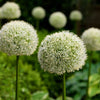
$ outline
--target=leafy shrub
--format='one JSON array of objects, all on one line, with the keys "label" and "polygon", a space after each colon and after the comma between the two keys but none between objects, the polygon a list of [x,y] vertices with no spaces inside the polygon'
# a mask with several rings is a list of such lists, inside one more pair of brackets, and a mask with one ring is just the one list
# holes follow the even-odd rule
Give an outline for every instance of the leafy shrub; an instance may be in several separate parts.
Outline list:
[{"label": "leafy shrub", "polygon": [[[44,82],[42,82],[39,72],[32,70],[32,65],[26,64],[28,63],[24,64],[23,65],[22,59],[20,59],[19,64],[19,80],[20,78],[19,83],[20,99],[23,100],[27,99],[30,100],[31,95],[34,91],[35,92],[39,90],[42,90],[47,91],[46,87],[44,86]],[[10,60],[8,64],[8,65],[5,63],[0,65],[0,81],[1,79],[0,86],[0,96],[2,99],[3,100],[13,100],[15,95],[15,78],[16,74],[15,69],[15,65],[13,66],[12,67],[9,63],[12,62],[12,60],[12,59],[11,60],[11,61]],[[6,57],[0,56],[0,58],[4,58]],[[9,58],[13,58],[15,57],[10,57]],[[14,63],[14,59],[13,60]]]}]

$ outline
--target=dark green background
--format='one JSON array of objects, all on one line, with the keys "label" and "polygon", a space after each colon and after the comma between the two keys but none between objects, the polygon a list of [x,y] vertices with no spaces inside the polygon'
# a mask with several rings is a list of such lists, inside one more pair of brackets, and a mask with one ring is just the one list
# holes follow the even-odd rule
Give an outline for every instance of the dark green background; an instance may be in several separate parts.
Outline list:
[{"label": "dark green background", "polygon": [[[24,20],[34,25],[35,27],[35,20],[32,16],[31,14],[32,8],[33,8],[37,6],[42,6],[45,10],[46,8],[46,17],[45,19],[41,21],[40,26],[40,28],[44,28],[50,30],[54,29],[49,25],[48,19],[51,13],[55,12],[56,11],[61,11],[66,14],[66,15],[68,19],[68,22],[65,28],[67,29],[71,29],[72,28],[72,24],[69,19],[68,17],[69,17],[70,12],[75,9],[78,9],[82,11],[84,18],[82,23],[83,23],[84,26],[85,15],[86,17],[89,11],[89,8],[93,8],[89,6],[92,6],[98,4],[100,4],[100,0],[10,0],[8,1],[13,1],[19,4],[20,6],[22,15],[21,15],[20,19]],[[1,6],[8,0],[0,0],[0,6]]]}]

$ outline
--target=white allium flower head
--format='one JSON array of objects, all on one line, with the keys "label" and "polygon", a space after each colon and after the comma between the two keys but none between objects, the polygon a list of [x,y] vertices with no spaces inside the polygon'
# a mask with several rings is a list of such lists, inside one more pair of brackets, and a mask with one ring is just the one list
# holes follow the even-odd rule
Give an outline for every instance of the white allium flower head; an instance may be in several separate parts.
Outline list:
[{"label": "white allium flower head", "polygon": [[36,7],[32,9],[32,13],[33,17],[35,17],[37,19],[42,19],[46,16],[46,12],[45,9],[39,6],[40,7]]},{"label": "white allium flower head", "polygon": [[63,32],[55,33],[51,35],[46,36],[46,37],[41,43],[40,48],[39,46],[38,57],[39,61],[41,66],[44,71],[49,71],[47,72],[54,73],[60,75],[66,72],[75,72],[73,71],[78,70],[82,68],[82,67],[85,63],[86,57],[87,59],[86,51],[83,41],[78,37],[72,33],[68,31],[61,31]]},{"label": "white allium flower head", "polygon": [[71,12],[70,15],[70,19],[75,21],[79,21],[82,20],[82,13],[80,12],[81,11],[75,10]]},{"label": "white allium flower head", "polygon": [[86,30],[85,30],[82,35],[82,39],[84,42],[88,50],[96,51],[100,50],[100,29],[96,28],[90,28]]},{"label": "white allium flower head", "polygon": [[7,53],[9,55],[29,55],[34,54],[32,53],[36,50],[38,43],[38,39],[35,29],[32,27],[34,26],[32,26],[26,22],[22,21],[12,21],[6,24],[1,28],[0,35],[0,51]]},{"label": "white allium flower head", "polygon": [[3,17],[7,19],[12,19],[19,18],[21,16],[21,12],[18,4],[13,2],[6,2],[2,7],[2,9]]},{"label": "white allium flower head", "polygon": [[51,14],[49,20],[49,22],[51,25],[52,26],[55,28],[59,29],[64,27],[65,26],[67,22],[67,18],[64,13],[60,12],[55,12]]}]

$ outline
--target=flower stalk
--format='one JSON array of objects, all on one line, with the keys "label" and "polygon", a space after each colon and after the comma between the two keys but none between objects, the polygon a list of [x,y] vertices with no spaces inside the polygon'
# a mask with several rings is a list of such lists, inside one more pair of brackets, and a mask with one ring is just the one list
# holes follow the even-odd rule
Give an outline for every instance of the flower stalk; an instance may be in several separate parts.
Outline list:
[{"label": "flower stalk", "polygon": [[40,22],[37,18],[36,22],[36,26],[37,32],[39,30],[39,26]]},{"label": "flower stalk", "polygon": [[[89,78],[91,74],[91,61],[92,61],[91,57],[89,57],[89,63],[88,76],[87,85],[86,96],[86,100],[90,99],[89,98],[89,94],[88,96],[89,90]],[[92,52],[90,52],[90,56],[92,54]]]},{"label": "flower stalk", "polygon": [[16,56],[16,92],[15,90],[16,93],[15,100],[18,100],[18,89],[19,85],[18,87],[19,81],[19,70],[18,66],[19,56]]},{"label": "flower stalk", "polygon": [[79,37],[80,35],[80,21],[75,21],[74,30],[75,28],[75,32]]},{"label": "flower stalk", "polygon": [[65,76],[65,72],[63,75],[63,96],[62,100],[66,100],[66,88],[65,81],[66,83]]}]

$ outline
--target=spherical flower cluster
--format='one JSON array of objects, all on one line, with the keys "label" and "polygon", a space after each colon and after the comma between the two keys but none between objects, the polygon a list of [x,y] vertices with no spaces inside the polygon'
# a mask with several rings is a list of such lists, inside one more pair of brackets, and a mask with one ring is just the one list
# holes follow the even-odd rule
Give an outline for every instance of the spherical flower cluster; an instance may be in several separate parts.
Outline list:
[{"label": "spherical flower cluster", "polygon": [[17,4],[13,2],[7,2],[2,6],[2,10],[3,18],[9,19],[13,19],[18,18],[21,16],[21,12],[18,4]]},{"label": "spherical flower cluster", "polygon": [[78,70],[82,68],[82,67],[85,63],[86,57],[87,59],[86,51],[83,41],[78,37],[72,33],[68,31],[64,31],[50,35],[47,36],[42,42],[39,48],[38,57],[39,61],[41,65],[42,69],[44,69],[44,71],[47,71],[51,73],[55,73],[59,75],[60,75],[66,72],[66,71],[69,72],[75,72],[73,71]]},{"label": "spherical flower cluster", "polygon": [[61,12],[55,12],[52,14],[51,15],[49,19],[49,21],[52,27],[53,26],[55,28],[59,28],[57,29],[63,28],[66,24],[67,23],[67,19],[65,15]]},{"label": "spherical flower cluster", "polygon": [[37,19],[42,19],[46,16],[46,12],[44,8],[40,7],[35,7],[34,9],[33,7],[32,13],[33,17],[35,17]]},{"label": "spherical flower cluster", "polygon": [[8,23],[3,26],[0,32],[0,51],[7,53],[9,55],[30,55],[35,51],[38,44],[38,39],[35,29],[29,24],[23,21],[12,21]]},{"label": "spherical flower cluster", "polygon": [[70,17],[71,20],[78,21],[82,20],[82,13],[80,11],[76,10],[75,10],[71,12]]},{"label": "spherical flower cluster", "polygon": [[83,32],[82,36],[82,40],[83,40],[88,50],[96,51],[100,50],[100,29],[94,28],[91,28],[87,29],[87,30]]}]

